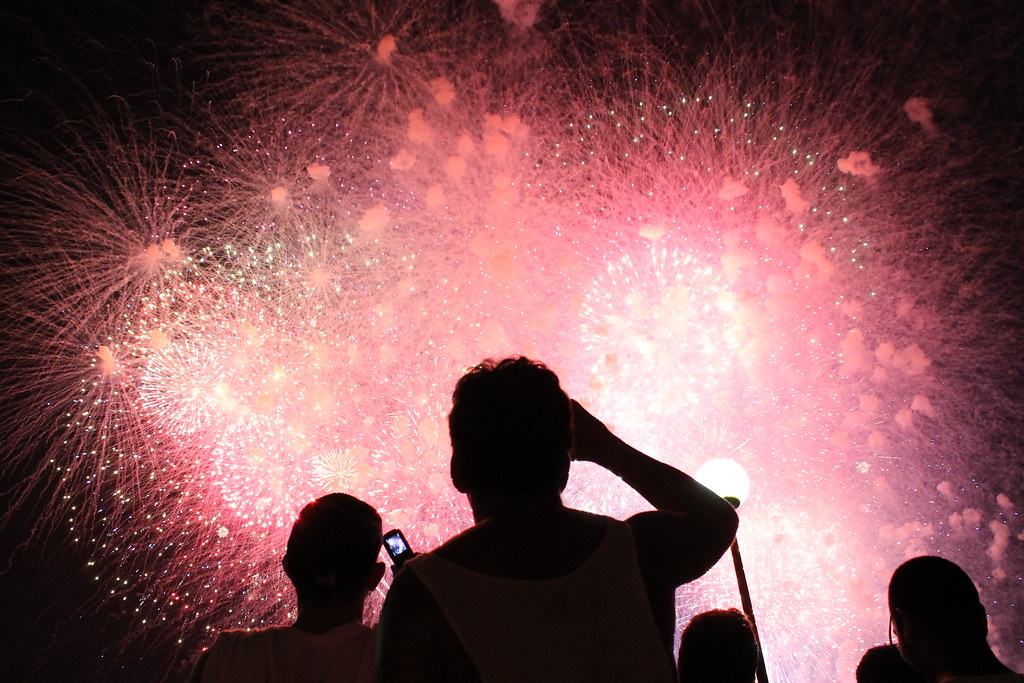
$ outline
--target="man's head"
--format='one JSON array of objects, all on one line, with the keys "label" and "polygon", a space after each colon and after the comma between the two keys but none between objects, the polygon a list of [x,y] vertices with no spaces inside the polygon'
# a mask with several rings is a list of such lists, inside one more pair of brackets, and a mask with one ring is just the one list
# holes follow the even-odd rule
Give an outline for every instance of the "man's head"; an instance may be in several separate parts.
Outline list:
[{"label": "man's head", "polygon": [[978,592],[968,575],[953,562],[934,556],[921,556],[903,563],[894,573],[889,584],[888,599],[893,626],[899,639],[899,648],[904,658],[918,670],[925,673],[936,670],[937,661],[954,648],[986,645],[987,625],[985,610],[980,602]]},{"label": "man's head", "polygon": [[717,609],[695,615],[681,635],[678,657],[679,678],[681,683],[754,683],[759,649],[750,622],[744,614],[735,608],[725,610]]},{"label": "man's head", "polygon": [[924,679],[903,659],[895,645],[883,645],[871,648],[865,652],[856,669],[856,683],[925,683]]},{"label": "man's head", "polygon": [[557,376],[541,363],[518,357],[495,362],[488,360],[475,367],[460,379],[455,388],[449,422],[453,451],[452,474],[456,487],[467,493],[484,491],[519,496],[564,488],[569,466],[569,451],[572,445],[571,408],[568,398],[560,387]]},{"label": "man's head", "polygon": [[294,585],[300,602],[324,604],[361,599],[380,579],[384,565],[377,561],[382,542],[382,520],[373,507],[347,494],[334,493],[322,497],[304,506],[292,528],[283,565],[286,573]]}]

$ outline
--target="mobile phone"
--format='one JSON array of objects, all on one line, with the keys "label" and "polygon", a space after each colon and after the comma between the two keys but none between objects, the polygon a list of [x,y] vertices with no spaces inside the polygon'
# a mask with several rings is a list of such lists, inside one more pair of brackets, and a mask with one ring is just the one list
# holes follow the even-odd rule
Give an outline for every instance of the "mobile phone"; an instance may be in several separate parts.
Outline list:
[{"label": "mobile phone", "polygon": [[385,550],[393,562],[395,570],[400,569],[404,562],[417,554],[412,551],[406,539],[400,530],[395,529],[384,534],[383,538]]}]

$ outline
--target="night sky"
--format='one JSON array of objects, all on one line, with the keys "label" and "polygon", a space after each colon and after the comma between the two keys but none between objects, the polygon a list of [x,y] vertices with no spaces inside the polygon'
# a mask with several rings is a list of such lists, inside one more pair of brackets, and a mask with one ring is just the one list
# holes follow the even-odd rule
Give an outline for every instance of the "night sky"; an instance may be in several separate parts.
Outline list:
[{"label": "night sky", "polygon": [[[5,559],[0,583],[1,643],[3,679],[13,681],[117,680],[138,681],[181,678],[187,670],[171,643],[162,643],[121,651],[116,643],[133,630],[133,617],[126,603],[98,601],[96,574],[88,565],[93,554],[86,544],[69,542],[66,528],[52,532],[36,525],[47,508],[48,494],[40,485],[18,490],[32,470],[27,457],[19,466],[3,469],[4,524],[0,538],[0,555]],[[149,77],[135,56],[145,53],[156,68],[172,73],[181,51],[173,46],[182,39],[189,3],[132,2],[17,2],[5,3],[0,14],[5,39],[2,48],[3,122],[9,133],[21,130],[41,140],[58,121],[55,111],[66,108],[72,112],[76,105],[67,97],[66,78],[52,67],[55,59],[65,64],[81,79],[94,81],[93,91],[100,97],[109,94],[111,66],[117,65],[126,80]],[[86,55],[93,52],[90,41],[110,47],[107,65]],[[25,503],[14,505],[23,494]],[[5,145],[9,145],[10,135],[4,135]]]},{"label": "night sky", "polygon": [[[55,451],[43,427],[34,441],[20,427],[17,440],[11,435],[17,458],[4,446],[0,508],[5,513],[0,532],[0,622],[0,670],[5,680],[85,680],[138,681],[182,678],[186,674],[198,641],[171,629],[154,629],[142,638],[129,636],[138,630],[135,587],[107,599],[109,577],[118,573],[114,559],[96,552],[89,538],[103,535],[49,515],[54,488],[50,478],[37,474],[41,463]],[[138,1],[85,3],[21,2],[5,3],[0,19],[4,40],[0,49],[2,149],[16,155],[24,152],[23,139],[52,146],[52,131],[82,108],[83,91],[102,103],[113,95],[125,96],[136,111],[152,114],[197,106],[190,97],[216,79],[191,52],[194,29],[216,13],[203,12],[211,3]],[[1005,294],[1001,307],[1002,343],[1017,348],[1016,354],[991,355],[1011,360],[987,368],[991,375],[978,379],[999,392],[998,405],[1017,408],[991,435],[991,446],[1021,459],[1022,344],[1024,237],[1024,193],[1020,180],[1024,167],[1024,13],[1015,2],[975,2],[969,11],[947,2],[949,8],[963,11],[958,30],[944,24],[941,36],[922,50],[922,81],[941,79],[945,61],[956,67],[954,116],[984,144],[977,157],[963,161],[1005,170],[977,196],[980,205],[998,206],[1000,222],[985,227],[1001,234],[1002,249],[986,276],[984,287],[1000,286]],[[748,24],[773,16],[771,9],[749,10],[737,2],[731,19],[708,8],[710,3],[656,3],[650,14],[660,41],[670,44],[676,31],[689,31],[681,58],[702,53],[702,25],[731,34],[740,43]],[[853,2],[762,3],[786,9],[775,17],[781,32],[801,26],[801,9],[812,14],[831,6],[836,16],[854,16]],[[7,379],[2,386],[11,390],[0,413],[0,424],[24,424],[37,398],[29,385]],[[1023,599],[1020,539],[1010,538],[1010,601]],[[2,343],[16,338],[28,319],[21,309],[5,306]],[[18,359],[0,354],[0,371],[19,378]],[[580,10],[567,1],[558,8],[559,21],[570,23]],[[24,264],[25,255],[15,254],[4,259],[6,281],[9,269]],[[550,6],[540,26],[558,25]],[[1019,469],[1006,475],[1010,485],[1023,479]],[[851,25],[849,31],[871,33],[872,27]],[[982,423],[988,414],[981,405],[977,412]],[[911,49],[893,48],[904,58]],[[3,182],[12,175],[3,168]],[[90,495],[79,488],[74,495]]]}]

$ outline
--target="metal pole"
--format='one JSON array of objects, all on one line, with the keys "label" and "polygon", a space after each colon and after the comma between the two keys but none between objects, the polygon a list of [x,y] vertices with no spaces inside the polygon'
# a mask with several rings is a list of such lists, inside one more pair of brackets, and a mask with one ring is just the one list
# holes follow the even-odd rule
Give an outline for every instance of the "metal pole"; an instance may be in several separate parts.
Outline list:
[{"label": "metal pole", "polygon": [[[734,538],[731,549],[743,610],[749,621],[758,646],[758,656],[756,673],[758,683],[769,683],[766,667],[762,642],[756,624],[749,590],[743,566],[737,539]],[[741,505],[739,498],[732,496],[723,496],[736,510]]]},{"label": "metal pole", "polygon": [[769,683],[766,667],[762,642],[758,632],[741,557],[738,543],[735,539],[731,547],[732,554],[743,610],[750,623],[758,646],[757,679],[758,683]]}]

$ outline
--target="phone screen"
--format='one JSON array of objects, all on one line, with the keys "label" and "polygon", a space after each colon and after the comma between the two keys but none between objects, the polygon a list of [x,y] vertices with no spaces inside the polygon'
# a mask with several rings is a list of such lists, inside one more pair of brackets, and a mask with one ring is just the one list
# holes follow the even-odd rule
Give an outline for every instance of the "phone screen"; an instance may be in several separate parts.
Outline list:
[{"label": "phone screen", "polygon": [[383,538],[385,549],[392,560],[394,564],[395,570],[401,569],[405,561],[415,556],[404,536],[400,530],[396,529],[386,533]]},{"label": "phone screen", "polygon": [[390,532],[384,539],[388,549],[389,555],[393,558],[409,551],[409,547],[404,538],[400,532]]}]

